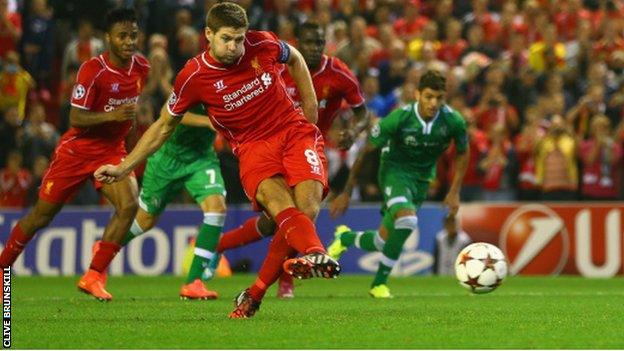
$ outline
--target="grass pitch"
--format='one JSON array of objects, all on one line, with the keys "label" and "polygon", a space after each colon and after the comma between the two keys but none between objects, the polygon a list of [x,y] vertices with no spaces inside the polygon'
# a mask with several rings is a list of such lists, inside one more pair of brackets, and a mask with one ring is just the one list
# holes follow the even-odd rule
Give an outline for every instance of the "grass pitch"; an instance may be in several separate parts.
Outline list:
[{"label": "grass pitch", "polygon": [[14,348],[148,348],[152,349],[171,348],[233,349],[248,348],[276,349],[409,348],[624,348],[624,279],[595,280],[573,277],[544,278],[524,277],[509,277],[498,290],[486,295],[472,295],[458,285],[454,279],[433,277],[391,278],[390,286],[395,298],[388,300],[374,300],[367,295],[372,276],[343,276],[336,280],[310,280],[297,284],[295,300],[276,300],[274,287],[269,291],[257,315],[250,320],[228,320],[227,315],[233,308],[232,298],[256,278],[251,275],[241,275],[214,281],[209,285],[222,295],[217,301],[180,301],[177,296],[181,277],[111,277],[108,287],[115,299],[109,303],[101,303],[77,291],[75,278],[14,277],[12,295],[12,339]]}]

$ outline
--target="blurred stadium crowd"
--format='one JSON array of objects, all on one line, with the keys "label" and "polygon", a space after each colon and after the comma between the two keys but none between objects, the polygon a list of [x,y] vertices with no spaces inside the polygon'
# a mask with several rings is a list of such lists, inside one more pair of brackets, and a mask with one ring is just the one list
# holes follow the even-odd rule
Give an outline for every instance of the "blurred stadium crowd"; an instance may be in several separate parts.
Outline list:
[{"label": "blurred stadium crowd", "polygon": [[[466,117],[471,139],[471,159],[462,192],[462,201],[565,200],[621,200],[624,130],[624,4],[619,0],[358,0],[242,0],[237,2],[247,9],[252,29],[269,30],[295,46],[298,26],[311,19],[326,28],[326,53],[346,62],[359,79],[369,109],[375,118],[382,118],[394,108],[414,101],[419,76],[427,69],[442,70],[447,76],[447,103]],[[187,60],[203,50],[206,44],[203,32],[205,11],[216,1],[205,0],[0,0],[0,207],[25,207],[35,201],[39,184],[60,135],[68,129],[69,99],[79,64],[106,49],[102,31],[105,11],[117,6],[133,6],[139,14],[141,33],[139,49],[150,61],[152,66],[132,135],[127,142],[129,149],[151,123],[170,93],[174,76]],[[247,201],[239,185],[237,162],[224,140],[217,143],[230,204]],[[349,152],[338,152],[327,140],[333,188],[339,188],[364,139],[363,135]],[[376,180],[379,157],[369,159],[355,195],[360,201],[377,201],[382,198]],[[442,199],[452,174],[452,149],[438,164],[438,175],[429,195],[432,200]],[[88,183],[71,203],[79,205],[103,204],[98,194]],[[346,108],[339,118],[350,118]],[[183,194],[177,202],[189,202]]]}]

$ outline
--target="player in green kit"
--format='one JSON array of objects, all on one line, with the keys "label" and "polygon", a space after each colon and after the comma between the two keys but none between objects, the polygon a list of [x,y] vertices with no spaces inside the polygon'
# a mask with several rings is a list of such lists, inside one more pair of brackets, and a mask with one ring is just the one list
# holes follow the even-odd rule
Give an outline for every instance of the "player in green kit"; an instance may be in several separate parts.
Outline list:
[{"label": "player in green kit", "polygon": [[335,234],[335,239],[328,248],[328,254],[337,260],[349,247],[354,246],[367,251],[381,251],[383,255],[369,293],[376,298],[388,298],[392,296],[386,284],[390,273],[399,257],[405,242],[410,235],[417,235],[417,219],[416,212],[426,198],[430,181],[434,179],[437,160],[445,151],[453,140],[458,154],[454,160],[455,174],[450,188],[444,202],[454,216],[459,208],[459,194],[462,180],[467,169],[469,150],[466,124],[461,114],[444,104],[446,79],[439,72],[430,70],[421,77],[418,88],[417,102],[394,110],[371,129],[368,144],[361,152],[353,167],[345,190],[330,203],[330,213],[334,217],[343,213],[347,209],[352,190],[360,171],[364,154],[381,149],[381,163],[379,171],[379,183],[384,195],[384,203],[382,207],[383,218],[379,231],[371,230],[356,232],[343,225],[338,227]]},{"label": "player in green kit", "polygon": [[134,238],[154,227],[160,214],[184,186],[203,211],[203,222],[196,237],[193,260],[185,283],[180,290],[180,297],[184,299],[216,299],[218,294],[205,288],[203,281],[211,278],[215,266],[210,266],[212,259],[217,259],[215,249],[222,231],[226,210],[225,198],[226,192],[220,169],[220,164],[213,146],[216,135],[203,108],[199,105],[184,115],[181,123],[162,147],[148,159],[139,196],[139,209],[133,223],[122,244],[125,245]]}]

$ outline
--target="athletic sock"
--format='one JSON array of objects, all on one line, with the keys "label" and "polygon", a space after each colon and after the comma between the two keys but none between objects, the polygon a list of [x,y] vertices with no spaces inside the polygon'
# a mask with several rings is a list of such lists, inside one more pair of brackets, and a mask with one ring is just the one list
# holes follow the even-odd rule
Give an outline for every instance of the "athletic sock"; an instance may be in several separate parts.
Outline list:
[{"label": "athletic sock", "polygon": [[382,251],[385,243],[384,241],[376,230],[369,230],[362,232],[355,232],[354,243],[356,247],[369,252]]},{"label": "athletic sock", "polygon": [[250,289],[250,294],[253,299],[257,301],[262,300],[268,288],[279,278],[283,271],[283,262],[288,258],[296,256],[296,251],[291,247],[289,245],[282,230],[278,230],[270,243],[267,255],[261,267],[256,280]]},{"label": "athletic sock", "polygon": [[373,282],[372,286],[378,286],[376,285],[386,284],[391,271],[399,258],[404,244],[407,239],[412,233],[414,229],[405,227],[400,224],[401,218],[398,219],[385,244],[382,251],[383,255],[377,272]]},{"label": "athletic sock", "polygon": [[104,272],[106,270],[110,263],[122,247],[121,245],[111,242],[101,241],[99,248],[92,259],[89,269],[92,269],[100,273]]},{"label": "athletic sock", "polygon": [[122,247],[127,245],[131,240],[140,235],[144,233],[144,231],[138,223],[136,219],[134,219],[134,220],[129,231],[128,231],[121,244]]},{"label": "athletic sock", "polygon": [[224,233],[219,240],[217,248],[217,252],[221,253],[227,250],[245,245],[262,239],[263,237],[257,227],[257,224],[260,217],[256,216],[249,219],[242,225],[237,228]]},{"label": "athletic sock", "polygon": [[222,231],[225,215],[220,213],[204,213],[204,222],[201,226],[195,241],[194,256],[187,278],[186,283],[190,283],[196,279],[208,279],[213,275],[207,276],[203,275],[205,269],[209,268],[212,259],[218,259],[218,255],[215,254],[216,247],[219,240],[220,235]]},{"label": "athletic sock", "polygon": [[299,210],[296,208],[292,207],[284,210],[275,216],[275,220],[278,226],[278,232],[283,232],[286,240],[291,247],[301,254],[308,254],[314,252],[326,253],[325,249],[320,241],[313,222]]},{"label": "athletic sock", "polygon": [[24,233],[18,222],[11,232],[4,249],[0,255],[0,267],[4,268],[12,265],[24,249],[33,236],[29,236]]}]

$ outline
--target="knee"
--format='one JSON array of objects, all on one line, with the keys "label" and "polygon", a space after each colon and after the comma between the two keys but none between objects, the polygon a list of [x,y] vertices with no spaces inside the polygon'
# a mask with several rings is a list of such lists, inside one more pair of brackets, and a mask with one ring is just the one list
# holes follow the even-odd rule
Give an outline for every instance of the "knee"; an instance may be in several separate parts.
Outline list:
[{"label": "knee", "polygon": [[123,218],[134,219],[138,209],[138,203],[136,199],[132,199],[132,200],[125,201],[120,204],[119,203],[116,207],[116,215]]},{"label": "knee", "polygon": [[413,232],[417,230],[418,230],[418,219],[416,215],[410,215],[406,216],[399,217],[395,220],[394,225],[395,229],[408,229]]},{"label": "knee", "polygon": [[257,223],[257,227],[259,231],[263,237],[267,237],[272,235],[276,232],[277,226],[274,220],[270,218],[263,215],[264,216],[261,216]]},{"label": "knee", "polygon": [[320,204],[311,202],[313,203],[307,203],[302,206],[299,208],[301,212],[313,221],[315,221],[319,213],[320,209]]}]

